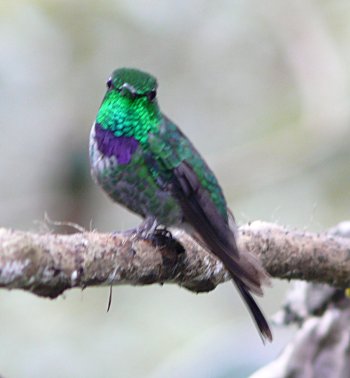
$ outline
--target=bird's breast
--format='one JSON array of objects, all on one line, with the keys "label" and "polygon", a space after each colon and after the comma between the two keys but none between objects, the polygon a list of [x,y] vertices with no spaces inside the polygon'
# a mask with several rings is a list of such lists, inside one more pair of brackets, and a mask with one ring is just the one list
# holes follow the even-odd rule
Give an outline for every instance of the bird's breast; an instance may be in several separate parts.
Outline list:
[{"label": "bird's breast", "polygon": [[100,124],[96,123],[94,127],[95,134],[95,138],[97,145],[98,150],[105,156],[110,158],[114,156],[116,159],[118,164],[122,165],[130,163],[131,160],[134,153],[139,146],[139,142],[132,136],[116,136],[112,131],[104,129]]},{"label": "bird's breast", "polygon": [[123,142],[118,144],[114,143],[113,147],[105,146],[109,136],[102,140],[101,136],[98,135],[98,128],[93,125],[90,136],[90,146],[89,148],[91,171],[93,178],[114,201],[119,203],[143,217],[154,216],[160,221],[158,222],[168,226],[173,225],[177,225],[183,221],[182,212],[176,201],[166,189],[165,187],[160,185],[151,173],[146,161],[142,147],[138,144],[135,149],[132,143]]}]

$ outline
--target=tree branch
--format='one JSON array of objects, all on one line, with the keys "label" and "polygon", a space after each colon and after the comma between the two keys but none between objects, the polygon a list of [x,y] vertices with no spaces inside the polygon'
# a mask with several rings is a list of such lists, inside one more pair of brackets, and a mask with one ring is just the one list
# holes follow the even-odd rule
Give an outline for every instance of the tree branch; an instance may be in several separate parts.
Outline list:
[{"label": "tree branch", "polygon": [[[4,229],[0,229],[0,287],[11,289],[23,289],[44,297],[55,298],[68,288],[79,287],[127,284],[134,285],[143,285],[155,283],[176,283],[190,290],[197,292],[213,290],[217,285],[231,278],[220,261],[200,247],[190,236],[179,230],[173,230],[173,235],[181,244],[183,248],[177,243],[155,243],[148,240],[141,240],[128,233],[104,234],[93,232],[84,232],[71,235],[41,234]],[[239,228],[239,247],[252,252],[260,258],[264,267],[273,277],[321,282],[344,288],[350,286],[350,240],[329,234],[315,234],[307,232],[292,231],[276,225],[259,221],[255,221]]]}]

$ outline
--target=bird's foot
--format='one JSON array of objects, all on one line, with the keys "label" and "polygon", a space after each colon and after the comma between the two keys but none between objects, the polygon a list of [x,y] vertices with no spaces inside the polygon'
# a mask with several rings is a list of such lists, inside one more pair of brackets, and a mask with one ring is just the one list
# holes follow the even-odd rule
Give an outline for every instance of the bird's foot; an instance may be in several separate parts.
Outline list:
[{"label": "bird's foot", "polygon": [[174,238],[173,238],[172,234],[167,228],[163,226],[158,226],[152,235],[150,239],[153,245],[157,247],[163,248],[167,248],[171,249],[175,251],[179,254],[183,253],[185,250],[181,243]]},{"label": "bird's foot", "polygon": [[155,247],[164,248],[169,248],[174,250],[178,253],[183,253],[185,250],[181,244],[177,240],[173,238],[172,233],[164,226],[159,224],[155,218],[149,217],[151,218],[147,218],[136,228],[126,231],[126,233],[133,236],[138,239],[149,240]]},{"label": "bird's foot", "polygon": [[137,228],[136,232],[137,236],[143,239],[150,239],[154,233],[158,226],[158,223],[156,219],[152,217],[148,217],[150,218],[146,218]]},{"label": "bird's foot", "polygon": [[139,239],[150,239],[157,228],[158,224],[155,218],[149,217],[151,218],[146,218],[140,225],[135,228],[130,229],[124,232],[127,236],[132,236]]},{"label": "bird's foot", "polygon": [[173,239],[172,233],[164,226],[162,225],[158,225],[154,231],[153,234],[153,236],[166,238],[171,239]]},{"label": "bird's foot", "polygon": [[[181,271],[181,267],[183,263],[185,255],[185,250],[181,243],[174,238],[169,230],[165,227],[157,227],[152,236],[149,240],[159,251],[162,257],[161,276],[164,274],[164,276],[169,277],[169,275],[174,277],[178,275]],[[165,272],[169,272],[165,274]]]}]

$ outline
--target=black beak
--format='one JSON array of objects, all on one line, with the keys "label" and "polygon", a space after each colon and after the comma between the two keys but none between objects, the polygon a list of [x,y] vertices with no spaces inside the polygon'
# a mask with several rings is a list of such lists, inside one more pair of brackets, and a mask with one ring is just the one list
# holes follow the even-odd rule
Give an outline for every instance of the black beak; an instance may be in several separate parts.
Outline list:
[{"label": "black beak", "polygon": [[124,96],[129,96],[133,99],[137,96],[136,89],[131,85],[127,83],[124,83],[120,88],[120,93]]}]

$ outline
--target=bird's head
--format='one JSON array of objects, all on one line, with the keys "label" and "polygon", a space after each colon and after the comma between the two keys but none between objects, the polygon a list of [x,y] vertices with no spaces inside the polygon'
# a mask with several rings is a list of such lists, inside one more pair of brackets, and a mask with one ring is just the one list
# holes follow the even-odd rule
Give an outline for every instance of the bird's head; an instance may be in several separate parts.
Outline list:
[{"label": "bird's head", "polygon": [[145,140],[148,134],[157,130],[160,124],[161,116],[157,101],[157,81],[152,75],[136,69],[126,68],[121,68],[114,71],[107,81],[107,91],[97,115],[96,122],[104,129],[114,133],[115,137],[124,136],[133,137],[141,142]]}]

